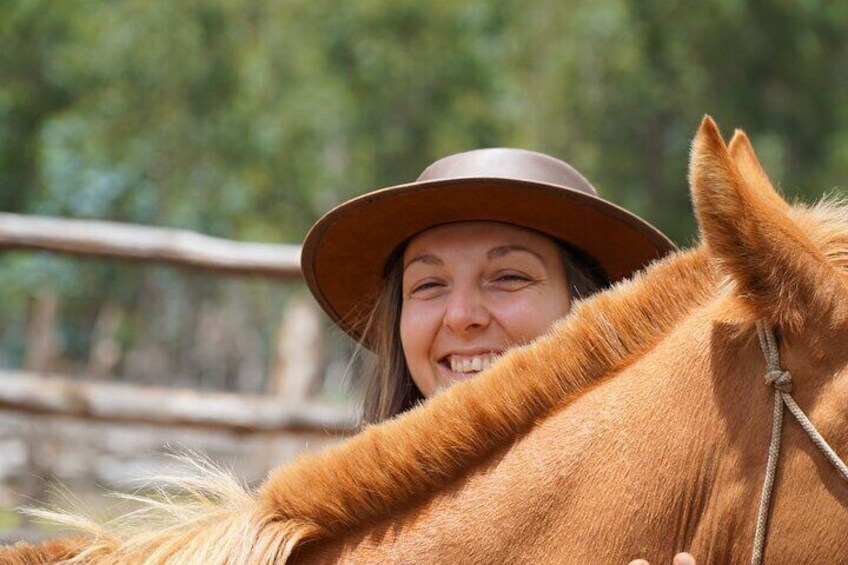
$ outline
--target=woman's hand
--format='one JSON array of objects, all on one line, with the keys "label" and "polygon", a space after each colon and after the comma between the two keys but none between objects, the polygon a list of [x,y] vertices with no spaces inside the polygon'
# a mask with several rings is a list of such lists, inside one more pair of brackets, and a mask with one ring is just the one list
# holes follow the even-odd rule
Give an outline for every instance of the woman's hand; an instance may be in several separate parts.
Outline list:
[{"label": "woman's hand", "polygon": [[[697,565],[693,556],[687,553],[680,553],[675,556],[673,560],[672,565]],[[651,565],[648,561],[641,559],[638,559],[631,561],[629,565]]]}]

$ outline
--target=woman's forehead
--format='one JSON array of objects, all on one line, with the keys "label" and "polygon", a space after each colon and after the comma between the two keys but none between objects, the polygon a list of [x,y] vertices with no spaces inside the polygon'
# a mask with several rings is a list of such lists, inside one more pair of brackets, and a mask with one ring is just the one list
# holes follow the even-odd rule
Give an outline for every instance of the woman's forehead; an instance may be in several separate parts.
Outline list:
[{"label": "woman's forehead", "polygon": [[434,254],[481,250],[486,251],[493,247],[506,246],[528,247],[539,253],[556,253],[558,248],[553,239],[532,230],[504,223],[488,221],[469,221],[441,225],[421,232],[411,239],[404,252],[404,262],[415,256],[423,254]]}]

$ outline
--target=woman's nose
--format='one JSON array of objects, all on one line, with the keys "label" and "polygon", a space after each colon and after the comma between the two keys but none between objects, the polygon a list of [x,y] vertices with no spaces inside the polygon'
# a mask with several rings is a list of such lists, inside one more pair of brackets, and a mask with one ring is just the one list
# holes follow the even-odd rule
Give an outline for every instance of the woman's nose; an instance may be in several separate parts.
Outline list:
[{"label": "woman's nose", "polygon": [[483,301],[480,293],[475,290],[454,289],[447,302],[444,320],[445,325],[456,335],[463,335],[486,327],[490,319],[490,314]]}]

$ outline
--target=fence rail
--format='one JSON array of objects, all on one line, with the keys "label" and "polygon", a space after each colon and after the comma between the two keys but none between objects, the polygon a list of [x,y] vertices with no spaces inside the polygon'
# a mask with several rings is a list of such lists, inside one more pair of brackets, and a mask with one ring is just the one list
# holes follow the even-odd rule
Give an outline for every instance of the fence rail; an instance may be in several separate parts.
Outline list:
[{"label": "fence rail", "polygon": [[279,278],[300,278],[300,245],[239,242],[217,238],[185,230],[90,220],[66,219],[0,213],[0,249],[30,249],[85,256],[94,256],[167,263],[179,266],[205,269],[231,274],[252,275]]},{"label": "fence rail", "polygon": [[241,433],[267,433],[323,430],[329,433],[344,435],[356,430],[355,416],[335,406],[308,402],[291,402],[279,397],[114,383],[96,382],[56,375],[41,375],[15,371],[0,371],[0,409],[15,410],[36,414],[53,414],[116,423],[137,423],[208,428]]}]

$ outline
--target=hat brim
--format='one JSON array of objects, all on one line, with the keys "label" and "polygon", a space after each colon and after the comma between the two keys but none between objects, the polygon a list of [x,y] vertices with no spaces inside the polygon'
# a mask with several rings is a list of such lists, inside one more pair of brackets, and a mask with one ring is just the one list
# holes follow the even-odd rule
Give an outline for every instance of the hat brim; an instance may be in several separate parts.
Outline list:
[{"label": "hat brim", "polygon": [[384,263],[398,245],[420,232],[438,225],[468,221],[496,221],[534,230],[566,242],[594,260],[612,282],[628,277],[654,260],[675,249],[674,244],[658,230],[637,216],[607,201],[580,191],[556,185],[507,179],[477,177],[411,183],[375,191],[350,200],[327,213],[311,229],[304,242],[301,261],[305,280],[319,303],[333,321],[355,340],[361,341],[368,316],[383,282]]}]

